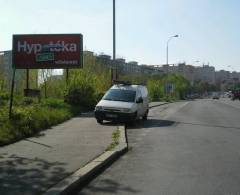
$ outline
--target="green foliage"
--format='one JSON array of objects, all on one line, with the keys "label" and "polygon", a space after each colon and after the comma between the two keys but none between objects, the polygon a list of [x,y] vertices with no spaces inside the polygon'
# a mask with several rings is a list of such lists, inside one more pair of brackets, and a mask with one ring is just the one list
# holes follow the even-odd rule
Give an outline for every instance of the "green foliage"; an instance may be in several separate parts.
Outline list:
[{"label": "green foliage", "polygon": [[26,106],[36,103],[36,100],[32,98],[28,97],[24,97],[20,100],[20,104],[24,106]]},{"label": "green foliage", "polygon": [[68,88],[67,89],[65,97],[65,102],[69,103],[71,105],[78,106],[83,105],[87,107],[91,107],[96,103],[95,98],[95,88],[94,90],[95,82],[96,82],[94,77],[86,72],[82,71],[76,71],[71,77]]},{"label": "green foliage", "polygon": [[[0,72],[0,91],[3,91],[4,89],[5,82],[2,75],[1,74]],[[1,71],[1,70],[0,69],[0,71]]]},{"label": "green foliage", "polygon": [[[165,75],[161,76],[154,76],[148,80],[147,86],[148,88],[150,97],[152,101],[174,101],[180,99],[184,99],[185,95],[189,89],[190,88],[190,84],[186,79],[179,75]],[[174,87],[173,92],[169,93],[166,93],[164,88],[167,83],[169,83],[173,84]]]},{"label": "green foliage", "polygon": [[96,75],[86,70],[80,70],[76,71],[72,71],[68,87],[67,88],[65,95],[65,102],[69,103],[70,105],[77,106],[82,106],[88,108],[93,108],[96,104],[99,99],[108,88],[109,87],[108,80],[104,75]]},{"label": "green foliage", "polygon": [[195,93],[202,94],[211,92],[216,91],[220,91],[220,85],[216,85],[210,84],[207,82],[201,81],[198,81],[194,82],[193,86],[192,86],[190,91],[193,93]]},{"label": "green foliage", "polygon": [[134,84],[134,83],[137,84],[146,84],[147,82],[151,77],[144,75],[119,75],[119,80],[128,81],[129,81]]},{"label": "green foliage", "polygon": [[121,133],[118,127],[117,130],[114,131],[112,135],[112,143],[107,147],[106,151],[109,151],[114,149],[119,143],[120,133]]},{"label": "green foliage", "polygon": [[6,92],[0,91],[0,106],[2,106],[6,104],[9,99],[9,94]]},{"label": "green foliage", "polygon": [[30,98],[26,98],[20,105],[14,108],[12,118],[10,121],[8,118],[8,107],[0,108],[0,145],[8,144],[23,138],[34,135],[40,131],[62,122],[73,117],[75,113],[72,112],[72,107],[69,105],[63,102],[63,100],[53,99],[44,100],[43,102],[39,103],[33,102],[35,101],[30,101]]},{"label": "green foliage", "polygon": [[52,75],[45,79],[45,81],[40,86],[41,92],[41,96],[44,97],[45,97],[45,92],[47,97],[58,98],[63,98],[66,86],[66,80],[64,76],[62,75]]},{"label": "green foliage", "polygon": [[61,99],[52,98],[49,98],[41,100],[41,104],[40,105],[47,108],[60,109],[68,109],[71,107],[68,104],[64,103],[65,102]]},{"label": "green foliage", "polygon": [[3,100],[8,100],[9,98],[9,94],[6,92],[0,92],[0,99]]},{"label": "green foliage", "polygon": [[[189,89],[190,87],[190,83],[183,77],[179,75],[172,74],[170,75],[155,75],[151,76],[141,75],[128,75],[122,76],[121,75],[120,80],[132,81],[130,82],[142,84],[140,83],[146,83],[147,89],[148,87],[149,96],[151,101],[174,101],[180,99],[184,99],[185,95]],[[164,88],[167,83],[170,83],[174,85],[174,89],[172,93],[166,93]]]},{"label": "green foliage", "polygon": [[149,96],[152,102],[153,101],[157,101],[161,100],[164,96],[163,91],[163,86],[160,80],[158,80],[150,79],[147,84],[147,87],[149,92]]}]

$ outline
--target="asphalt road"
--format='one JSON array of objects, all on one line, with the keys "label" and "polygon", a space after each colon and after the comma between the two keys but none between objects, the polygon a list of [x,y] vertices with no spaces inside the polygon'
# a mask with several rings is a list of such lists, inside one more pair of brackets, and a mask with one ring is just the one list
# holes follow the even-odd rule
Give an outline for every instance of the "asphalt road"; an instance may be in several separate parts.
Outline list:
[{"label": "asphalt road", "polygon": [[149,120],[144,123],[140,121],[136,125],[128,127],[128,136],[130,144],[130,151],[122,157],[104,172],[94,180],[78,194],[88,195],[115,194],[174,195],[240,195],[240,101],[233,102],[226,100],[212,100],[199,100],[187,102],[180,102],[155,108],[151,110]]}]

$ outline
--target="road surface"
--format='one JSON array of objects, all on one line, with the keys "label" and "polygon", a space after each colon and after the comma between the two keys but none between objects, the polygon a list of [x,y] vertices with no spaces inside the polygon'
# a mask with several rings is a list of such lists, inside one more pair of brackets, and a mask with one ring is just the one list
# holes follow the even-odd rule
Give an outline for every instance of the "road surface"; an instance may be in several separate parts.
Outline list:
[{"label": "road surface", "polygon": [[226,195],[240,195],[240,101],[232,102],[228,100],[198,100],[187,102],[179,102],[154,108],[150,112],[149,120],[145,122],[139,121],[136,125],[128,127],[128,136],[130,147],[129,152],[122,157],[81,191],[77,194],[86,195],[132,194],[153,195]]}]

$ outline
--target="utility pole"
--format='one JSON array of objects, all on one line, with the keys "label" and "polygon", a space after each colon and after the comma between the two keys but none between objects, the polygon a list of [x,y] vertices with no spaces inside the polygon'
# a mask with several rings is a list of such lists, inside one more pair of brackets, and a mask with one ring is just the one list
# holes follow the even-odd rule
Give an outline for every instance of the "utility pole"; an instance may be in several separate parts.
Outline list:
[{"label": "utility pole", "polygon": [[116,80],[117,78],[117,73],[116,60],[115,62],[116,58],[116,7],[115,0],[113,0],[113,61],[112,74],[112,78],[113,76],[112,80]]},{"label": "utility pole", "polygon": [[167,42],[166,53],[166,65],[168,65],[168,45],[170,41],[172,38],[176,38],[180,36],[178,35],[173,35],[175,36],[171,36],[168,40]]}]

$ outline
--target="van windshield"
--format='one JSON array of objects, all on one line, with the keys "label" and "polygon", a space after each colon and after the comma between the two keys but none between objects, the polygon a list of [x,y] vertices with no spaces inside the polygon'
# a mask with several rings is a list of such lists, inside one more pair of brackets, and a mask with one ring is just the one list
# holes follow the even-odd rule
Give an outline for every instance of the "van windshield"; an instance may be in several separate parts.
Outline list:
[{"label": "van windshield", "polygon": [[113,89],[111,89],[104,95],[103,100],[117,101],[130,102],[135,102],[136,92],[137,91],[129,90]]}]

